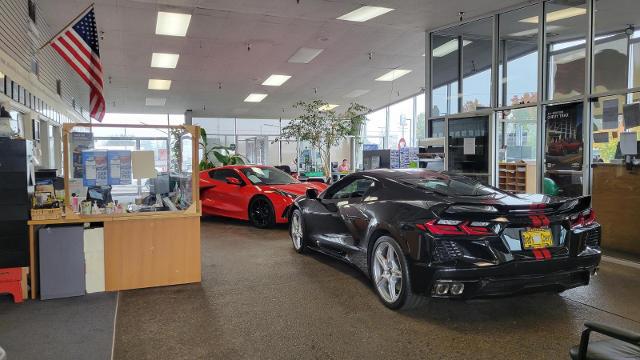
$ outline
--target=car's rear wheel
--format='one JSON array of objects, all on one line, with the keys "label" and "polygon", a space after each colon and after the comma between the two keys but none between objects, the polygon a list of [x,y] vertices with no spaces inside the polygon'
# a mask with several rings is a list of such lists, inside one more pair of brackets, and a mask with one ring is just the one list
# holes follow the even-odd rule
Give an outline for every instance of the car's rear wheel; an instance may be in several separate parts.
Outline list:
[{"label": "car's rear wheel", "polygon": [[303,253],[306,248],[306,240],[304,232],[304,226],[302,218],[302,212],[298,209],[294,209],[290,221],[290,234],[293,244],[295,250],[299,253]]},{"label": "car's rear wheel", "polygon": [[275,212],[273,206],[270,201],[266,198],[262,197],[255,197],[251,202],[249,206],[249,219],[251,224],[256,227],[261,228],[267,228],[272,227],[275,223]]},{"label": "car's rear wheel", "polygon": [[411,282],[407,260],[397,242],[391,236],[382,236],[376,240],[370,262],[370,272],[373,285],[379,297],[384,305],[392,309],[411,309],[422,305],[426,302],[426,298],[412,292],[411,287]]}]

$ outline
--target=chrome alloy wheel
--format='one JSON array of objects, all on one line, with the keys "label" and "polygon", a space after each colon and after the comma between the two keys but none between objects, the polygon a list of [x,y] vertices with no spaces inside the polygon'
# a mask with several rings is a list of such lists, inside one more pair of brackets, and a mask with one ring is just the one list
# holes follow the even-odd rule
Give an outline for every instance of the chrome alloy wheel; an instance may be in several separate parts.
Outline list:
[{"label": "chrome alloy wheel", "polygon": [[376,248],[374,254],[374,261],[373,272],[374,280],[377,290],[383,299],[389,303],[393,303],[399,298],[402,287],[402,270],[398,256],[392,245],[389,242],[383,241]]},{"label": "chrome alloy wheel", "polygon": [[299,212],[297,210],[293,215],[291,221],[291,236],[293,243],[295,249],[298,250],[302,247],[302,237],[303,237],[301,221]]}]

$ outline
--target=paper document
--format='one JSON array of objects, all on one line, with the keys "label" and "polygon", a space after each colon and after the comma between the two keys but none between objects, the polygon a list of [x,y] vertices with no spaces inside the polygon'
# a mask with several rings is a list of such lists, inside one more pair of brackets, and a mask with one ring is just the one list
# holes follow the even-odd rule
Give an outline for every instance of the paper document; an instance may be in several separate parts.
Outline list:
[{"label": "paper document", "polygon": [[463,154],[466,155],[475,155],[476,153],[476,141],[475,137],[472,137],[468,138],[464,138]]}]

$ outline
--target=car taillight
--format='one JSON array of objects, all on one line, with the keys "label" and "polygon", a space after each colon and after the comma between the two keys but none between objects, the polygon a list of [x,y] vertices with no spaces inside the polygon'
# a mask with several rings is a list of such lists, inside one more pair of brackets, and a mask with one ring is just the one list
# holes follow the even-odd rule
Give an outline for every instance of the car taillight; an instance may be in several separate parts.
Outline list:
[{"label": "car taillight", "polygon": [[589,209],[581,213],[576,217],[572,219],[571,220],[571,229],[575,228],[592,225],[596,221],[596,217],[595,213],[593,209]]},{"label": "car taillight", "polygon": [[418,224],[417,227],[423,231],[427,231],[435,235],[464,235],[481,236],[494,234],[493,230],[489,227],[491,223],[485,222],[478,222],[455,220],[444,220],[434,219],[422,224]]}]

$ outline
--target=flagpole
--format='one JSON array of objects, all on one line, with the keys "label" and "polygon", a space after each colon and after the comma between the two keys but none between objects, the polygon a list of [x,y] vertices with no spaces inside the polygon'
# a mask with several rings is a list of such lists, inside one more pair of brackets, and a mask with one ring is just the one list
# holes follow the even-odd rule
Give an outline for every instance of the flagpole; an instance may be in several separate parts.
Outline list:
[{"label": "flagpole", "polygon": [[72,24],[81,17],[90,9],[94,7],[95,3],[92,3],[86,8],[77,16],[67,24],[55,35],[37,50],[38,51],[42,50],[42,49],[48,45],[63,32]]}]

